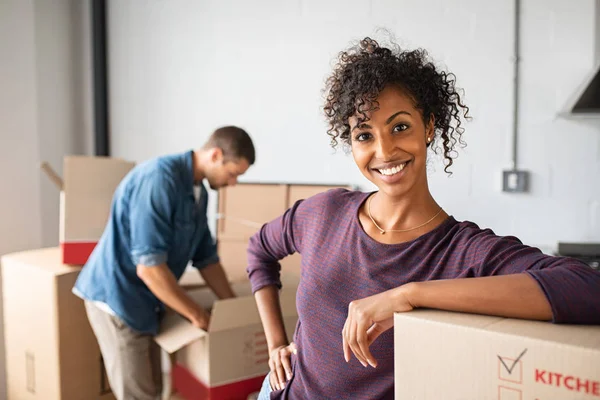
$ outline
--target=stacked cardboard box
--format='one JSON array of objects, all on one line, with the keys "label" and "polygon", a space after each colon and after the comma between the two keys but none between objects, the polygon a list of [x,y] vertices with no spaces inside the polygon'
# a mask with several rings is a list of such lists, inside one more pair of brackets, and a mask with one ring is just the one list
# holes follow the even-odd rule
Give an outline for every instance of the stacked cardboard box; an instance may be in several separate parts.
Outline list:
[{"label": "stacked cardboard box", "polygon": [[47,164],[42,164],[43,168],[60,190],[60,228],[59,239],[62,256],[62,262],[66,264],[83,265],[95,247],[103,232],[108,220],[113,194],[119,183],[130,170],[134,167],[134,163],[114,158],[104,157],[68,156],[64,158],[63,169],[64,179],[59,177]]},{"label": "stacked cardboard box", "polygon": [[[219,220],[217,227],[217,233],[218,249],[221,261],[231,281],[241,281],[246,279],[246,251],[249,239],[263,224],[272,220],[281,215],[298,200],[307,198],[330,189],[342,187],[350,189],[352,187],[345,185],[312,185],[290,184],[257,184],[245,183],[219,190],[219,202],[218,206]],[[281,261],[283,274],[300,275],[300,255],[294,254]]]},{"label": "stacked cardboard box", "polygon": [[600,326],[555,325],[547,322],[539,322],[429,310],[418,310],[413,312],[396,314],[394,323],[395,345],[395,395],[397,399],[444,400],[474,399],[505,400],[600,399]]},{"label": "stacked cardboard box", "polygon": [[114,399],[109,387],[97,342],[87,319],[83,301],[70,292],[81,269],[62,263],[60,248],[49,248],[6,255],[1,258],[4,305],[4,317],[8,400],[103,400]]}]

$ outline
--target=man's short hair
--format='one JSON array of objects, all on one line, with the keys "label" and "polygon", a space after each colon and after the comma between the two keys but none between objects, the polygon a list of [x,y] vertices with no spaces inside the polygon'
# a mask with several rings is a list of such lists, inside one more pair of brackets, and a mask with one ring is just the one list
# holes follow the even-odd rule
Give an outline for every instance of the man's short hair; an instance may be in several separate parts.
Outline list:
[{"label": "man's short hair", "polygon": [[236,126],[227,126],[216,129],[204,146],[205,149],[217,148],[221,149],[225,158],[230,159],[238,159],[243,158],[247,160],[249,165],[253,165],[255,161],[255,149],[252,140],[246,131]]}]

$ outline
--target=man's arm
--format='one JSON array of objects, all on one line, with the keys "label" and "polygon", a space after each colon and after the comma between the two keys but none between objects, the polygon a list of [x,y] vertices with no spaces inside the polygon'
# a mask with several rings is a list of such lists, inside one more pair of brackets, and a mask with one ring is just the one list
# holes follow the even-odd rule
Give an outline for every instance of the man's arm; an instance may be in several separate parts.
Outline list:
[{"label": "man's arm", "polygon": [[166,305],[191,321],[194,326],[202,329],[207,330],[209,322],[209,314],[199,305],[192,300],[181,286],[177,282],[175,277],[166,264],[162,264],[154,266],[147,266],[139,264],[136,269],[137,275],[146,285],[154,295]]},{"label": "man's arm", "polygon": [[219,262],[211,264],[199,269],[199,272],[203,279],[206,283],[216,295],[220,299],[232,298],[236,296],[233,291],[222,266]]}]

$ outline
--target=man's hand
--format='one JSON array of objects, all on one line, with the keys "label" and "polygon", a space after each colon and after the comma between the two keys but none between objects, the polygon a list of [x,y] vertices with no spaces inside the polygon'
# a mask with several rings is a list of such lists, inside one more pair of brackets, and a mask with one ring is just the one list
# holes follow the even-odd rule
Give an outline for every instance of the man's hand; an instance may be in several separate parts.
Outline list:
[{"label": "man's hand", "polygon": [[194,301],[177,282],[174,276],[166,264],[156,266],[150,266],[138,265],[137,270],[137,274],[155,296],[167,306],[186,318],[195,326],[205,330],[208,328],[210,316],[202,307],[194,302]]},{"label": "man's hand", "polygon": [[190,321],[195,327],[208,331],[208,329],[210,321],[210,313],[209,313],[200,306],[197,306],[198,310],[194,313],[194,315],[190,320]]},{"label": "man's hand", "polygon": [[395,288],[363,299],[353,301],[349,304],[348,315],[342,332],[344,357],[347,363],[351,359],[351,351],[365,368],[368,364],[375,368],[377,366],[377,362],[370,352],[369,347],[381,334],[389,329],[393,326],[393,316],[394,312],[402,312],[411,311],[414,307],[408,300],[403,287]]}]

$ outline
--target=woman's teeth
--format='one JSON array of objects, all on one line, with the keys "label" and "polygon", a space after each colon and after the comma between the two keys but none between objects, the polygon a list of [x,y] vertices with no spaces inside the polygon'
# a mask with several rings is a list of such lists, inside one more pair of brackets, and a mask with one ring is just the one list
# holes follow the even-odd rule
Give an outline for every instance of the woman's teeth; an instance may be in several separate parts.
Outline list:
[{"label": "woman's teeth", "polygon": [[406,164],[407,163],[402,163],[404,164],[401,164],[392,168],[384,169],[379,169],[378,171],[383,175],[390,176],[394,175],[399,172],[402,171]]}]

